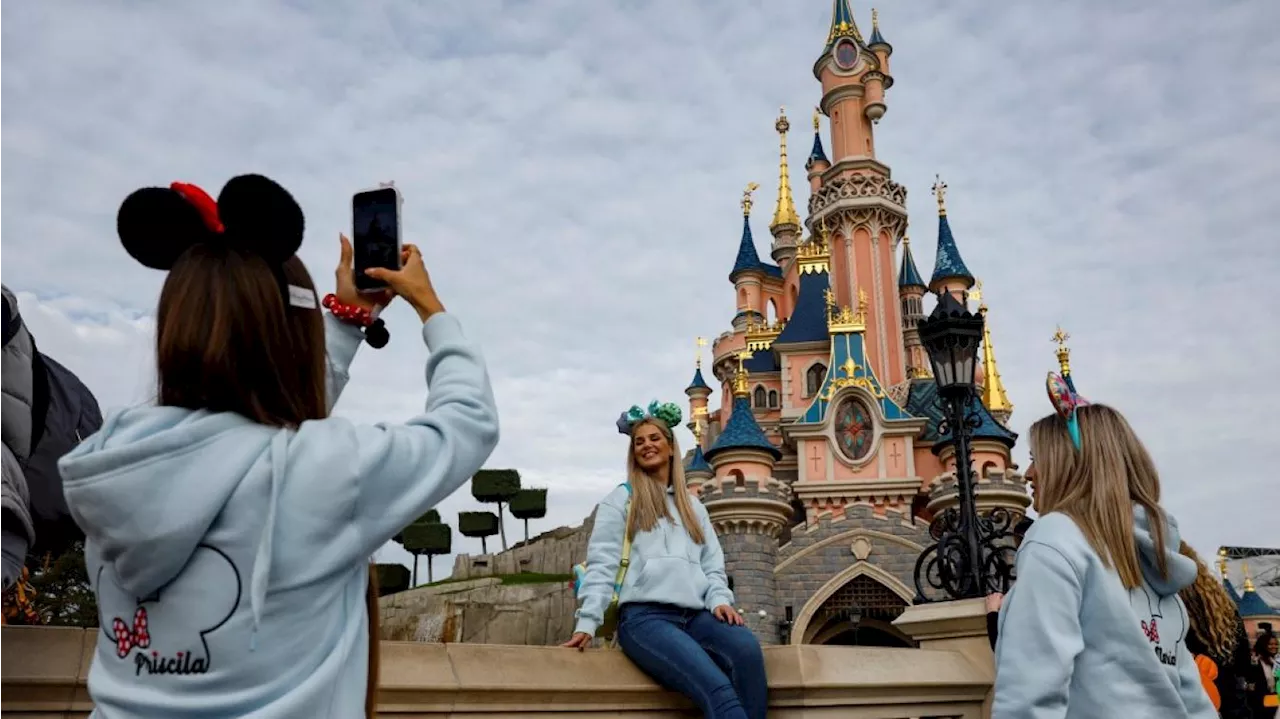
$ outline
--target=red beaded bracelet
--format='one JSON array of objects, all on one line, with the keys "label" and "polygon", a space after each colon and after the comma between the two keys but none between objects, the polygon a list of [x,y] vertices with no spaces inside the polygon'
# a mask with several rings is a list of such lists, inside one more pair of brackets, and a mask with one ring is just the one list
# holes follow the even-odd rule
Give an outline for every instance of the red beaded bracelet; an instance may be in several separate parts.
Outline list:
[{"label": "red beaded bracelet", "polygon": [[374,316],[368,309],[354,305],[343,303],[332,293],[325,296],[322,302],[322,306],[327,309],[338,319],[346,323],[362,327],[369,327],[374,321]]}]

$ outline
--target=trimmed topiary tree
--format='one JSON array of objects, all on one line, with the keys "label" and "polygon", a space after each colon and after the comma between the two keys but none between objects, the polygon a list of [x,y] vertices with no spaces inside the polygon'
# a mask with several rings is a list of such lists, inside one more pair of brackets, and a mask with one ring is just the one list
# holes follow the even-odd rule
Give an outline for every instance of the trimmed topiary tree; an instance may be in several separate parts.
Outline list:
[{"label": "trimmed topiary tree", "polygon": [[448,525],[441,522],[439,513],[435,510],[430,510],[412,524],[404,529],[397,537],[404,549],[414,555],[413,586],[417,586],[417,572],[418,556],[428,555],[428,581],[433,582],[433,564],[434,556],[449,554],[452,550],[451,545],[452,530]]},{"label": "trimmed topiary tree", "polygon": [[460,533],[465,536],[482,539],[482,553],[487,554],[487,538],[499,533],[499,517],[492,512],[482,511],[484,512],[460,512],[458,526]]},{"label": "trimmed topiary tree", "polygon": [[504,551],[508,548],[505,532],[503,506],[514,498],[521,489],[519,472],[513,469],[492,469],[477,471],[471,482],[473,498],[482,503],[498,505],[498,530],[501,536],[502,547]]},{"label": "trimmed topiary tree", "polygon": [[517,518],[523,520],[524,526],[525,542],[529,542],[529,519],[539,519],[546,516],[546,505],[547,489],[522,489],[511,499],[510,506],[512,514]]},{"label": "trimmed topiary tree", "polygon": [[378,563],[376,567],[379,596],[384,596],[407,590],[410,585],[411,578],[409,569],[398,563]]}]

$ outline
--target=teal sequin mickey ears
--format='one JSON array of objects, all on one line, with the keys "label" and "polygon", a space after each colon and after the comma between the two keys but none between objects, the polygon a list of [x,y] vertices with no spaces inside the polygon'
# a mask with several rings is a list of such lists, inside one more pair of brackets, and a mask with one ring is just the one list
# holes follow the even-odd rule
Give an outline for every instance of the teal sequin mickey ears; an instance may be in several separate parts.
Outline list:
[{"label": "teal sequin mickey ears", "polygon": [[655,399],[648,406],[647,410],[635,405],[621,414],[616,424],[619,434],[629,435],[632,429],[637,423],[654,418],[664,423],[668,428],[673,429],[680,424],[682,417],[682,412],[679,406],[673,403],[660,403]]}]

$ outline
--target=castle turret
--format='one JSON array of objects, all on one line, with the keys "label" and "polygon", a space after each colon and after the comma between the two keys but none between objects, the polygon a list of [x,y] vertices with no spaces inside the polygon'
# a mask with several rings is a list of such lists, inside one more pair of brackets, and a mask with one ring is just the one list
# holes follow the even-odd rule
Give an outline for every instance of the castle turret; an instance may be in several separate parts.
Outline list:
[{"label": "castle turret", "polygon": [[806,161],[805,167],[812,192],[816,192],[822,186],[822,173],[829,169],[831,165],[822,143],[820,131],[820,109],[815,107],[812,119],[814,135],[811,151]]},{"label": "castle turret", "polygon": [[699,336],[695,341],[697,349],[695,363],[695,373],[690,385],[684,390],[690,401],[689,421],[686,425],[698,441],[698,448],[701,449],[702,439],[707,428],[708,410],[708,400],[712,390],[705,380],[701,371],[701,349],[707,345],[707,340]]},{"label": "castle turret", "polygon": [[781,611],[778,601],[774,571],[776,565],[779,537],[793,516],[789,487],[772,476],[773,467],[782,454],[767,438],[755,419],[749,401],[749,380],[743,364],[751,353],[738,354],[739,368],[733,380],[734,398],[729,419],[715,443],[705,456],[714,468],[715,477],[703,483],[702,497],[724,553],[726,570],[738,604],[748,626],[763,644],[776,644],[780,641]]},{"label": "castle turret", "polygon": [[[982,375],[983,380],[981,395],[982,402],[991,413],[1001,424],[1008,425],[1013,409],[999,373],[991,336],[990,321],[984,321],[982,348],[983,352]],[[977,281],[970,297],[978,303],[978,311],[986,319],[988,315],[988,309],[981,291],[982,285],[981,281]]]},{"label": "castle turret", "polygon": [[728,278],[734,283],[737,299],[737,310],[733,323],[735,331],[744,332],[748,323],[764,320],[763,282],[769,267],[760,260],[754,241],[750,226],[750,216],[753,205],[752,193],[758,188],[758,184],[751,182],[745,189],[740,203],[743,213],[743,228],[735,263]]},{"label": "castle turret", "polygon": [[770,226],[770,231],[774,238],[771,255],[776,263],[782,265],[795,256],[795,248],[798,243],[801,223],[794,204],[789,178],[789,166],[787,148],[787,136],[790,126],[783,107],[775,123],[775,128],[779,135],[780,149],[778,192],[775,211]]},{"label": "castle turret", "polygon": [[935,264],[929,288],[933,293],[950,292],[962,305],[965,301],[964,293],[974,285],[975,279],[967,267],[960,254],[948,221],[945,200],[947,185],[938,177],[932,189],[937,200],[939,220]]},{"label": "castle turret", "polygon": [[[700,489],[702,484],[714,476],[714,470],[706,460],[700,444],[695,447],[688,463],[684,466],[687,486]],[[700,441],[702,433],[700,429],[694,433]]]},{"label": "castle turret", "polygon": [[925,317],[923,306],[923,296],[928,290],[918,270],[911,252],[909,237],[903,237],[902,244],[903,252],[898,281],[899,294],[907,369],[907,378],[912,379],[928,377],[930,374],[928,357],[919,336],[918,325]]},{"label": "castle turret", "polygon": [[892,52],[892,46],[882,37],[878,23],[878,10],[872,9],[872,32],[866,48],[876,56],[878,67],[863,77],[866,84],[866,102],[864,113],[873,123],[877,123],[886,111],[884,92],[893,85],[893,79],[889,72],[889,56]]}]

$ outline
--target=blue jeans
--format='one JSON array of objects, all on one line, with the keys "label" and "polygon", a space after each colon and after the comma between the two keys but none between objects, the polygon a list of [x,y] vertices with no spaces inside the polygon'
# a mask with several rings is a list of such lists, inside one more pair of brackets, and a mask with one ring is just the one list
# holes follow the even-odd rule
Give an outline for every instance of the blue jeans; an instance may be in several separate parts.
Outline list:
[{"label": "blue jeans", "polygon": [[767,711],[767,685],[762,653],[759,643],[748,628],[723,623],[707,610],[690,610],[662,604],[636,603],[622,606],[617,640],[625,655],[664,688],[681,693],[692,700],[708,719],[764,719]]}]

